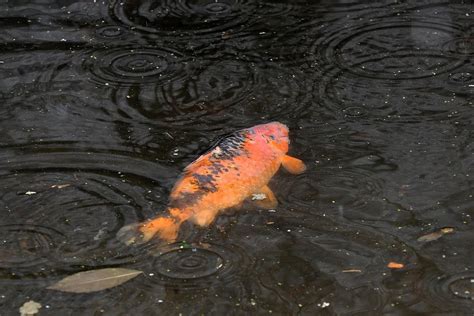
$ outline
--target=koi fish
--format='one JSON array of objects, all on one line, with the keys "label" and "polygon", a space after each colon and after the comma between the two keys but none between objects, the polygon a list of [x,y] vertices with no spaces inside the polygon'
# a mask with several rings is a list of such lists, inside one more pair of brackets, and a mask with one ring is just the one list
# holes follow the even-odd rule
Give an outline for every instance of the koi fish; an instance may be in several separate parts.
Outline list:
[{"label": "koi fish", "polygon": [[246,199],[252,197],[259,197],[256,202],[260,207],[270,209],[275,208],[278,202],[274,194],[268,186],[268,182],[282,165],[289,172],[293,174],[300,174],[306,170],[306,166],[301,160],[287,155],[289,143],[289,131],[286,125],[276,122],[272,122],[237,131],[219,141],[213,148],[186,167],[180,178],[173,187],[169,199],[169,203],[164,215],[146,221],[125,226],[117,233],[118,238],[127,244],[147,242],[155,236],[167,242],[172,242],[176,240],[182,222],[189,221],[201,227],[208,227],[220,213],[229,208],[239,206]]}]

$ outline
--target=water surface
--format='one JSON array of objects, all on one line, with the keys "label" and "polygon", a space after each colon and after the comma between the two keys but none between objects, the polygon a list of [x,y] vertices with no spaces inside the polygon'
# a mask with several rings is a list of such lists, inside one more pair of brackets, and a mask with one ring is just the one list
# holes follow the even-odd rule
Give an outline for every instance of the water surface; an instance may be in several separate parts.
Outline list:
[{"label": "water surface", "polygon": [[[56,315],[179,315],[217,314],[264,315],[471,314],[474,307],[473,224],[474,13],[472,4],[437,1],[363,3],[358,1],[292,2],[239,0],[233,1],[184,1],[130,0],[108,1],[3,1],[0,8],[0,314],[17,314],[21,304],[32,299],[42,304],[41,313]],[[114,236],[122,226],[161,214],[167,202],[167,197],[180,171],[224,134],[274,119],[290,126],[291,134],[290,154],[306,161],[309,171],[297,177],[281,171],[269,182],[280,202],[276,210],[265,211],[246,206],[237,213],[221,216],[208,230],[185,227],[181,241],[157,251],[149,246],[140,248],[121,245]],[[45,289],[49,285],[75,272],[108,267],[132,268],[144,271],[144,275],[115,288],[92,294],[68,294]],[[451,226],[455,232],[429,242],[419,242],[418,237]],[[405,264],[404,269],[392,270],[386,266],[391,261]]]}]

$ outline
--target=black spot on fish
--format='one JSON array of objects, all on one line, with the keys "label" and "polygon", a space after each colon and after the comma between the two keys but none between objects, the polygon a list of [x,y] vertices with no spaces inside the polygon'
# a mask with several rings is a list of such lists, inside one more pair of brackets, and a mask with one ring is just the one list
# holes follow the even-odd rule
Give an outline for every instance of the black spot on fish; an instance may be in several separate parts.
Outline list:
[{"label": "black spot on fish", "polygon": [[250,130],[240,130],[226,136],[217,141],[206,153],[212,152],[212,157],[219,160],[232,160],[234,157],[244,155],[248,156],[248,153],[245,149],[245,143],[250,135],[253,134]]},{"label": "black spot on fish", "polygon": [[193,174],[192,175],[193,179],[191,183],[196,186],[197,190],[200,191],[207,193],[210,192],[216,192],[217,188],[215,184],[215,180],[213,176],[214,175],[208,174],[204,174],[206,175],[195,173]]},{"label": "black spot on fish", "polygon": [[184,209],[184,208],[192,206],[198,203],[206,193],[201,191],[197,191],[195,192],[182,192],[174,199],[170,201],[169,206],[169,207],[174,208]]},{"label": "black spot on fish", "polygon": [[215,184],[215,177],[211,174],[202,174],[194,173],[190,175],[192,176],[191,184],[195,187],[195,191],[191,192],[182,192],[174,199],[170,203],[170,207],[181,208],[189,207],[196,204],[201,200],[203,196],[209,193],[217,192],[217,187]]},{"label": "black spot on fish", "polygon": [[186,175],[192,177],[191,183],[195,187],[195,191],[191,192],[182,192],[174,199],[170,201],[170,207],[182,208],[189,207],[198,203],[206,194],[215,192],[218,190],[215,179],[220,176],[218,175],[229,171],[229,169],[238,170],[238,169],[232,161],[230,166],[228,163],[221,163],[221,161],[229,160],[231,161],[238,156],[244,155],[248,156],[249,154],[245,148],[245,142],[256,132],[249,130],[239,130],[222,138],[211,147],[205,154],[212,152],[211,164],[206,167],[206,174],[194,173],[190,172]]}]

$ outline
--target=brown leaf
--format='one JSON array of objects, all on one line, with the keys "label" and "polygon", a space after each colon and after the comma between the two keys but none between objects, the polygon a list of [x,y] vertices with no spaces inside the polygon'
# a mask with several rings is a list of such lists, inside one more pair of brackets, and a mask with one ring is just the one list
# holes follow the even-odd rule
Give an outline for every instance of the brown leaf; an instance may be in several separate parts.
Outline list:
[{"label": "brown leaf", "polygon": [[363,271],[359,269],[358,269],[346,269],[341,271],[344,273],[359,273]]},{"label": "brown leaf", "polygon": [[426,242],[433,241],[438,239],[444,235],[449,233],[453,233],[454,232],[454,228],[450,227],[445,227],[443,228],[442,228],[438,231],[433,232],[422,236],[417,239],[417,241],[422,242]]},{"label": "brown leaf", "polygon": [[66,292],[81,293],[85,293],[99,291],[117,286],[141,274],[143,272],[138,270],[119,268],[107,268],[103,269],[93,270],[78,273],[71,275],[48,287],[48,289],[56,290]]}]

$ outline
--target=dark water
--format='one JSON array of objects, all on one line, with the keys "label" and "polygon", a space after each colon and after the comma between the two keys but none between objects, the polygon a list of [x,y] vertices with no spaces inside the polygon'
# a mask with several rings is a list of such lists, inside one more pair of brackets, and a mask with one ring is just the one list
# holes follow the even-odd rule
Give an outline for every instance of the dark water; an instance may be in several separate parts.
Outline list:
[{"label": "dark water", "polygon": [[[441,1],[418,1],[410,4],[393,1],[364,4],[357,1],[293,2],[239,0],[233,1],[77,0],[5,1],[0,3],[0,315],[16,315],[21,304],[31,299],[42,304],[41,315],[195,315],[202,314],[273,315],[472,314],[474,307],[474,204],[473,175],[474,5]],[[274,212],[246,209],[220,218],[209,229],[192,232],[191,247],[179,250],[182,244],[170,245],[160,254],[149,249],[122,246],[115,238],[116,232],[126,224],[155,216],[165,207],[168,194],[180,171],[220,136],[237,129],[273,120],[281,121],[291,127],[291,154],[304,160],[310,168],[298,177],[280,171],[270,183],[281,204]],[[44,289],[49,285],[74,272],[109,267],[141,269],[145,274],[121,286],[94,294],[69,294]],[[428,243],[416,239],[444,227],[453,227],[455,232]],[[406,268],[392,271],[386,267],[389,261],[404,263]]]}]

